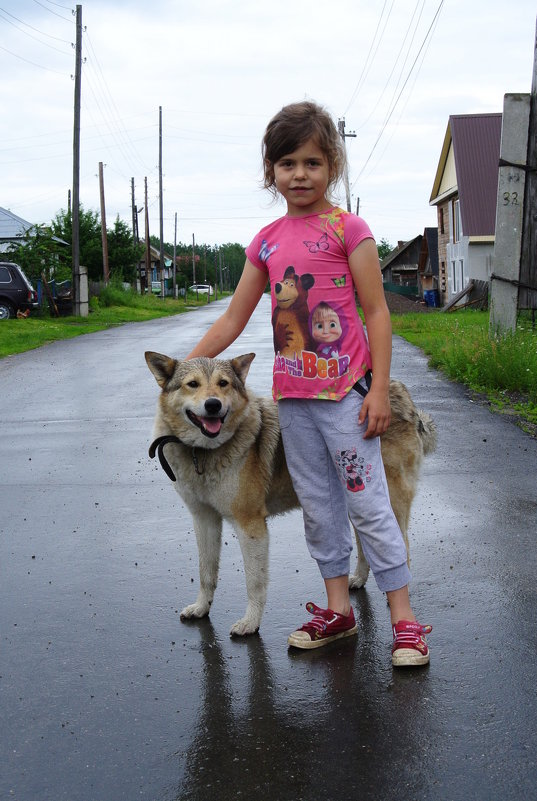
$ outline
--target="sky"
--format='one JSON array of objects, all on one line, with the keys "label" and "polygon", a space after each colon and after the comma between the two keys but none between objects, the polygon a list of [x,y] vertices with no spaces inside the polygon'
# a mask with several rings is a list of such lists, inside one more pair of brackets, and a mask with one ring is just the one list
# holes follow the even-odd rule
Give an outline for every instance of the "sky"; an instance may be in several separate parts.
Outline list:
[{"label": "sky", "polygon": [[[336,120],[344,119],[346,136],[352,209],[366,219],[376,238],[395,246],[436,225],[436,211],[428,204],[450,114],[501,113],[505,93],[531,91],[537,9],[533,0],[340,0],[332,4],[315,0],[272,0],[268,3],[240,0],[87,0],[83,3],[80,201],[84,209],[100,211],[99,165],[102,161],[107,228],[119,217],[131,227],[131,177],[138,209],[144,206],[144,179],[148,182],[149,234],[159,236],[159,107],[162,111],[162,196],[164,241],[216,245],[234,242],[247,245],[259,229],[286,212],[261,186],[261,140],[268,121],[285,104],[308,98],[322,104]],[[73,178],[75,7],[62,0],[0,0],[0,206],[35,224],[48,224],[67,204]],[[144,235],[144,211],[139,213],[139,234]],[[343,185],[335,200],[347,205]]]}]

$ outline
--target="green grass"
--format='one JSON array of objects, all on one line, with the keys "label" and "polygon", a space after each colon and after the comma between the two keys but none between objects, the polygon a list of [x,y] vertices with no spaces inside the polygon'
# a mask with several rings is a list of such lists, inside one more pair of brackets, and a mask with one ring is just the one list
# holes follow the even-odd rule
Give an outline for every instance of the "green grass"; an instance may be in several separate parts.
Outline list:
[{"label": "green grass", "polygon": [[197,301],[195,294],[189,293],[185,299],[174,300],[170,298],[163,299],[156,296],[142,296],[113,287],[108,287],[102,291],[99,299],[93,297],[90,302],[90,313],[87,318],[71,317],[31,316],[25,319],[14,319],[0,322],[0,358],[33,349],[56,340],[66,339],[106,329],[129,322],[140,322],[161,317],[179,314],[207,303],[207,296],[200,294]]},{"label": "green grass", "polygon": [[519,418],[522,427],[537,434],[537,331],[532,328],[529,316],[520,315],[516,332],[500,337],[489,337],[489,312],[468,310],[451,313],[392,315],[393,331],[421,349],[428,355],[430,366],[443,372],[450,378],[485,396],[495,409]]}]

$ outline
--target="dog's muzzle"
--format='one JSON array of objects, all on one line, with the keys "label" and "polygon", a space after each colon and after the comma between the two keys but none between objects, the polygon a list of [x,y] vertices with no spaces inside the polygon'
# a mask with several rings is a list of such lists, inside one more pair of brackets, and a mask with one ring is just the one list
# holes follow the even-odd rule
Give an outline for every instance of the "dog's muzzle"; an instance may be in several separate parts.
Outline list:
[{"label": "dog's muzzle", "polygon": [[189,419],[206,437],[213,438],[217,437],[227,416],[227,412],[222,413],[222,402],[217,398],[208,398],[204,404],[205,416],[199,415],[188,409],[186,410],[186,414]]}]

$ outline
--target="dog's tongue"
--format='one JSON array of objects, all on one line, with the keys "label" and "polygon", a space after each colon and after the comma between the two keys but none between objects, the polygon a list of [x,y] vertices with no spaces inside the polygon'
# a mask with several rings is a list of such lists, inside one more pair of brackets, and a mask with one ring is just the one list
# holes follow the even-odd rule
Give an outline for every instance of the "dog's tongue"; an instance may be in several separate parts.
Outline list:
[{"label": "dog's tongue", "polygon": [[209,418],[205,417],[200,419],[202,419],[203,427],[210,433],[215,434],[219,432],[221,428],[222,424],[222,420],[219,418]]}]

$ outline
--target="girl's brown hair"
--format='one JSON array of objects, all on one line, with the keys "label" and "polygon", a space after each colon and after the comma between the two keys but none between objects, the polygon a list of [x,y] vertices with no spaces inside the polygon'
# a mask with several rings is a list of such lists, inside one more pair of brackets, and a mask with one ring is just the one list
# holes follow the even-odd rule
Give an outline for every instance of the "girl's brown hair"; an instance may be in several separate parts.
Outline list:
[{"label": "girl's brown hair", "polygon": [[267,126],[262,143],[262,150],[264,173],[263,187],[276,194],[274,164],[284,156],[293,152],[310,139],[314,139],[328,160],[330,175],[328,190],[332,189],[343,175],[345,167],[345,151],[342,140],[330,115],[324,108],[310,101],[304,101],[285,106],[273,117]]}]

